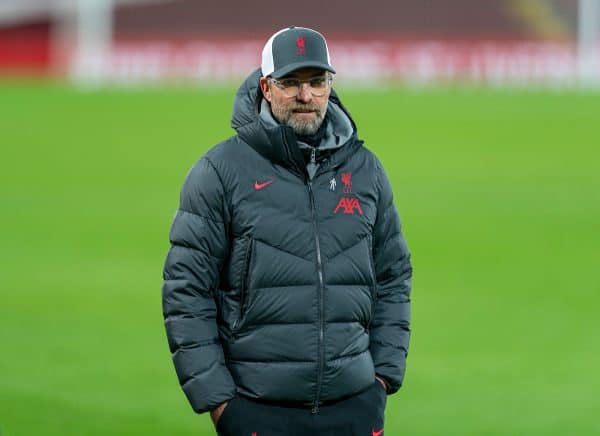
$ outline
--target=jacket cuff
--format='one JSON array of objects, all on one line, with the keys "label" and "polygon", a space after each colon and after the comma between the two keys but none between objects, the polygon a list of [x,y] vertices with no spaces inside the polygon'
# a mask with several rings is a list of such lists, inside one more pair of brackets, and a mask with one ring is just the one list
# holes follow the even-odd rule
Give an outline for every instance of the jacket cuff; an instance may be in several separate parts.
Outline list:
[{"label": "jacket cuff", "polygon": [[384,376],[380,375],[381,374],[376,374],[377,379],[378,379],[384,382],[386,394],[390,392],[391,385]]}]

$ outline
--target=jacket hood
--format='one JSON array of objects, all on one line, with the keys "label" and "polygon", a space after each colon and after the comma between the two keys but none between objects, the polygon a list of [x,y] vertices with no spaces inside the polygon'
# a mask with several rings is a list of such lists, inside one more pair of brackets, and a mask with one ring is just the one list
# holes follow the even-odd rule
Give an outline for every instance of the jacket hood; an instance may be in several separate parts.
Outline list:
[{"label": "jacket hood", "polygon": [[[235,97],[231,121],[231,125],[237,132],[241,139],[265,157],[271,160],[304,174],[306,172],[304,159],[300,150],[296,136],[291,127],[266,121],[269,117],[260,117],[261,108],[266,107],[259,85],[259,80],[262,74],[260,69],[256,69],[246,79],[239,88]],[[330,94],[328,112],[334,112],[347,119],[349,124],[346,128],[345,141],[344,147],[332,156],[331,165],[335,165],[346,159],[362,145],[362,141],[358,140],[356,126],[351,116],[339,99],[336,92],[332,90]]]},{"label": "jacket hood", "polygon": [[259,87],[259,80],[261,76],[260,68],[250,74],[238,89],[235,96],[234,104],[231,121],[231,127],[237,131],[239,128],[253,122],[258,118],[262,96]]}]

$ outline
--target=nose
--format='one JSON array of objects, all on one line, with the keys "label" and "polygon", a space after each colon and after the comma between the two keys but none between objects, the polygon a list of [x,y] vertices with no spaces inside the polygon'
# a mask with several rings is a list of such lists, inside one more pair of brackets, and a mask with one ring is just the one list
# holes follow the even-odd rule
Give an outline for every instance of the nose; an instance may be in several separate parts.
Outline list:
[{"label": "nose", "polygon": [[297,97],[296,97],[298,101],[303,101],[301,102],[307,103],[311,101],[312,97],[310,86],[308,83],[301,83]]}]

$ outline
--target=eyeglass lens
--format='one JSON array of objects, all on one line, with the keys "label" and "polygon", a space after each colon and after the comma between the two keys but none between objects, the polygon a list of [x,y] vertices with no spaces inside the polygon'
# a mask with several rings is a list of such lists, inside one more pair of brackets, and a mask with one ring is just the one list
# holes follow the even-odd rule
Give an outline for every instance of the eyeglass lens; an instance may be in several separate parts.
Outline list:
[{"label": "eyeglass lens", "polygon": [[323,96],[329,88],[331,82],[330,79],[325,76],[320,76],[305,80],[303,80],[294,78],[282,79],[275,82],[284,92],[289,97],[294,97],[299,94],[302,84],[306,83],[312,95],[318,97]]}]

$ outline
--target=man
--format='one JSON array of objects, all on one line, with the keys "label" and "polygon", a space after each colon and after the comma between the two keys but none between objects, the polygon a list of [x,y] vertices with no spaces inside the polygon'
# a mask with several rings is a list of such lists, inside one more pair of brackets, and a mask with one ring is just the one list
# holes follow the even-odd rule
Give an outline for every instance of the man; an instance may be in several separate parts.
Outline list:
[{"label": "man", "polygon": [[261,69],[249,76],[236,95],[232,120],[237,135],[213,147],[192,168],[185,181],[178,210],[170,232],[171,247],[164,268],[163,307],[168,339],[179,380],[195,412],[209,411],[220,435],[382,435],[386,395],[396,392],[402,383],[409,340],[409,299],[412,271],[388,179],[379,161],[357,137],[356,126],[331,87],[333,73],[326,41],[318,31],[294,26],[275,33],[264,46]]}]

